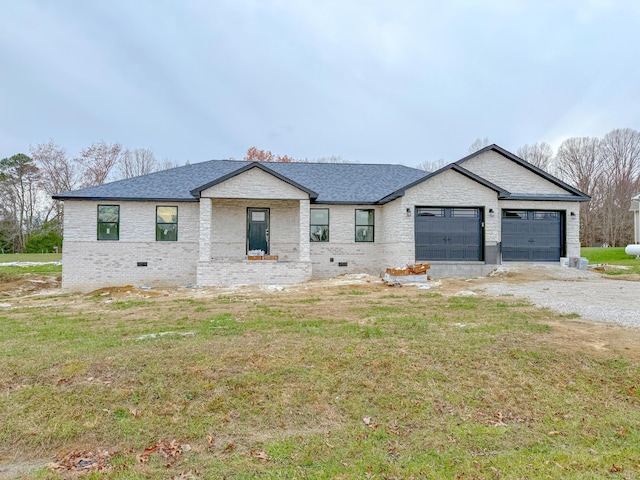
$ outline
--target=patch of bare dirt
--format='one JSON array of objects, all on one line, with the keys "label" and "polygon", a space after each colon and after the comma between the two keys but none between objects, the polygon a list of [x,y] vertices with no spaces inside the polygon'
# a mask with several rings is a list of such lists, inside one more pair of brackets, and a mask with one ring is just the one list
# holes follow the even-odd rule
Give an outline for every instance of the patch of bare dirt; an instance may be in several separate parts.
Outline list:
[{"label": "patch of bare dirt", "polygon": [[31,460],[16,460],[6,463],[0,463],[0,480],[18,479],[34,471],[46,467],[48,460],[46,459],[35,459]]},{"label": "patch of bare dirt", "polygon": [[136,287],[129,285],[116,287],[105,287],[90,292],[84,295],[86,297],[97,297],[99,296],[115,298],[136,297],[154,297],[166,295],[177,290],[176,288],[159,289]]},{"label": "patch of bare dirt", "polygon": [[609,355],[614,353],[634,362],[640,362],[640,329],[617,325],[586,321],[577,319],[564,319],[561,321],[551,320],[544,322],[552,327],[552,335],[549,340],[550,344],[567,351],[581,352],[586,349],[590,351]]},{"label": "patch of bare dirt", "polygon": [[0,297],[22,296],[32,294],[46,290],[59,289],[61,284],[61,276],[30,274],[22,275],[4,275],[0,280]]}]

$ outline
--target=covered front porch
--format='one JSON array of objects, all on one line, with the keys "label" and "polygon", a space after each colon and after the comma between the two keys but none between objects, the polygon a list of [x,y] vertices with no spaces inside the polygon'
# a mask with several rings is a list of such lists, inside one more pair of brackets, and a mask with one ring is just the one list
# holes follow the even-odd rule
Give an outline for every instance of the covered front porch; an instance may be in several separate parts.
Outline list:
[{"label": "covered front porch", "polygon": [[[201,197],[200,202],[200,224],[199,257],[197,265],[197,284],[201,286],[268,284],[287,284],[300,283],[310,279],[312,275],[309,239],[309,199],[257,199]],[[260,254],[266,259],[255,259]]]}]

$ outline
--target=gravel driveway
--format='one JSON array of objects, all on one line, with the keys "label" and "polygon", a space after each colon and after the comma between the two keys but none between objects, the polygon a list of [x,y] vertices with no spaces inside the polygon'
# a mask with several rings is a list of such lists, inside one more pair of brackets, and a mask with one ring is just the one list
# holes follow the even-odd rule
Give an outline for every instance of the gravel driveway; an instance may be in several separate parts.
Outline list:
[{"label": "gravel driveway", "polygon": [[[632,327],[640,328],[640,282],[636,281],[620,280],[593,272],[555,266],[529,266],[520,265],[501,268],[481,286],[488,294],[497,296],[507,294],[527,298],[536,305],[549,308],[562,313],[577,313],[583,319],[614,323]],[[529,276],[533,281],[525,281]],[[514,275],[518,280],[514,282]]]}]

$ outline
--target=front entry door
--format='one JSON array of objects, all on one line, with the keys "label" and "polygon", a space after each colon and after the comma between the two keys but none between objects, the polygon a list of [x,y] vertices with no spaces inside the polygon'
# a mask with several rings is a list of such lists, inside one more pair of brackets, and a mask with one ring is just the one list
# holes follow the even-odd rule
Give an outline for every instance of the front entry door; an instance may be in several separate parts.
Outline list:
[{"label": "front entry door", "polygon": [[269,254],[269,239],[270,235],[269,228],[269,208],[247,208],[247,251],[256,250],[261,250],[265,252],[265,254]]}]

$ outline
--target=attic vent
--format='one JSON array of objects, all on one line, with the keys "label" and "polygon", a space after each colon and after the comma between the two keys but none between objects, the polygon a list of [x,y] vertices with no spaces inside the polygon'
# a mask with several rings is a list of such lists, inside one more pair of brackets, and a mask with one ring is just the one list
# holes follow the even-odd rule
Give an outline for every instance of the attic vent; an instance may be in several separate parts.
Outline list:
[{"label": "attic vent", "polygon": [[146,267],[148,266],[148,262],[137,262],[137,266],[140,267]]},{"label": "attic vent", "polygon": [[348,266],[348,262],[338,262],[338,266],[341,267],[346,267]]}]

